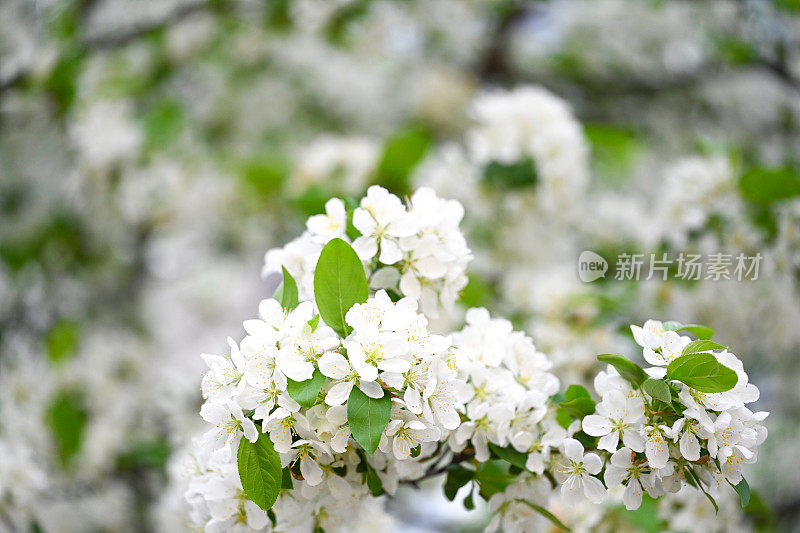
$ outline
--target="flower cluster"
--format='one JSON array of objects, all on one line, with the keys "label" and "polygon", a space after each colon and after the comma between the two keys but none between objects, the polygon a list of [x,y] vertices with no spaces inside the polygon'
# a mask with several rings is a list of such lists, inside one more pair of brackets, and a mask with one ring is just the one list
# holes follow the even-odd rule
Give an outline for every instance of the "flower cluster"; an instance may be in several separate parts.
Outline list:
[{"label": "flower cluster", "polygon": [[588,156],[588,145],[584,137],[581,125],[574,117],[568,104],[545,89],[538,87],[524,87],[509,92],[499,91],[486,93],[474,101],[470,110],[475,125],[467,136],[467,144],[473,159],[483,165],[494,162],[504,165],[510,165],[529,160],[535,164],[536,177],[542,194],[540,205],[547,211],[571,205],[576,193],[581,194],[589,183]]},{"label": "flower cluster", "polygon": [[[214,466],[201,469],[190,485],[189,498],[200,521],[218,531],[245,522],[256,530],[265,526],[266,513],[244,497],[235,462],[235,452],[241,438],[256,443],[261,432],[267,434],[282,463],[301,484],[291,495],[295,506],[304,505],[302,515],[324,519],[326,515],[319,508],[320,490],[339,500],[346,497],[354,504],[369,493],[362,482],[361,468],[377,474],[386,490],[393,490],[399,479],[417,473],[418,467],[402,465],[404,461],[421,456],[421,448],[434,444],[460,425],[454,392],[462,387],[449,363],[451,340],[447,337],[427,333],[427,318],[417,313],[417,301],[407,297],[394,303],[383,289],[361,304],[355,303],[345,314],[350,333],[343,339],[319,317],[312,302],[303,301],[290,311],[273,298],[261,301],[258,318],[243,323],[248,335],[238,344],[230,340],[231,356],[203,355],[209,368],[202,381],[203,396],[202,417],[213,426],[197,444]],[[349,409],[354,397],[387,400],[388,423],[378,435],[378,453],[369,458],[355,452]],[[305,384],[314,389],[310,396],[296,392],[292,385]],[[277,520],[291,520],[295,511],[284,517],[276,510]]]},{"label": "flower cluster", "polygon": [[[749,381],[740,360],[732,353],[714,343],[697,345],[693,352],[690,338],[668,329],[660,321],[648,320],[643,327],[631,326],[635,341],[643,348],[644,359],[654,366],[646,370],[650,383],[660,383],[664,386],[646,384],[636,389],[613,368],[599,374],[595,380],[595,390],[603,397],[595,412],[582,420],[583,432],[599,438],[598,449],[610,453],[610,461],[605,470],[604,478],[608,488],[625,484],[624,503],[628,509],[637,509],[641,504],[643,491],[656,498],[666,492],[677,492],[686,482],[695,487],[715,487],[726,481],[735,486],[742,481],[742,465],[756,462],[757,448],[766,438],[768,430],[760,423],[768,416],[766,412],[754,413],[744,405],[758,400],[759,390]],[[715,389],[702,379],[691,381],[697,389],[672,377],[668,370],[673,362],[679,362],[693,354],[706,354],[698,363],[710,377],[722,366],[733,379],[734,386],[721,392],[707,392]],[[676,366],[676,376],[682,367]]]},{"label": "flower cluster", "polygon": [[549,398],[559,390],[559,380],[547,370],[552,366],[546,355],[537,351],[532,339],[521,332],[514,331],[510,321],[500,318],[491,318],[486,308],[475,308],[466,312],[467,326],[454,336],[459,371],[468,385],[464,395],[465,420],[454,434],[450,445],[459,452],[469,443],[474,450],[476,459],[482,462],[490,458],[490,444],[502,447],[512,446],[517,451],[528,455],[525,468],[540,475],[550,458],[550,450],[560,444],[567,434],[548,413]]},{"label": "flower cluster", "polygon": [[[585,500],[597,505],[619,493],[628,510],[640,507],[644,492],[656,498],[690,485],[712,497],[726,480],[742,495],[749,493],[741,465],[756,461],[758,446],[766,439],[765,416],[744,407],[759,397],[737,357],[712,340],[710,327],[650,321],[630,329],[651,368],[644,369],[620,355],[598,356],[610,366],[593,380],[600,404],[580,384],[563,389],[548,357],[507,319],[493,318],[484,307],[466,310],[464,327],[451,335],[431,334],[425,312],[405,277],[417,269],[391,266],[402,261],[407,266],[415,252],[430,267],[453,245],[469,256],[462,239],[440,240],[457,233],[461,212],[426,190],[417,191],[408,207],[382,189],[374,188],[352,213],[352,245],[347,242],[348,213],[341,201],[328,202],[326,215],[309,218],[305,252],[293,249],[300,261],[288,261],[290,246],[267,255],[282,267],[283,282],[274,297],[261,301],[258,318],[243,322],[247,335],[238,343],[231,339],[229,356],[203,355],[209,369],[202,381],[204,402],[199,413],[212,427],[196,441],[187,461],[191,471],[185,492],[194,525],[210,531],[249,530],[303,531],[341,529],[342,516],[370,517],[370,525],[387,520],[375,498],[400,486],[446,473],[445,494],[450,499],[469,484],[468,508],[476,490],[496,515],[487,530],[527,531],[543,527],[543,519],[562,527],[570,513],[552,514],[554,498],[571,507]],[[393,289],[375,288],[375,278],[390,268],[401,278]],[[418,242],[435,239],[433,252]],[[299,286],[290,272],[300,266]],[[699,338],[694,340],[677,332],[685,330]]]},{"label": "flower cluster", "polygon": [[423,310],[428,316],[437,317],[441,307],[451,310],[459,292],[467,283],[466,268],[472,256],[459,226],[465,212],[459,202],[439,198],[431,188],[419,188],[406,205],[396,196],[379,186],[371,186],[359,206],[349,211],[342,200],[334,198],[325,203],[326,213],[310,217],[307,222],[307,231],[283,248],[267,251],[263,276],[280,272],[284,266],[298,282],[301,297],[313,300],[313,278],[316,261],[323,246],[332,239],[339,238],[351,242],[360,259],[369,265],[371,274],[369,282],[372,288],[383,289],[418,300]]}]

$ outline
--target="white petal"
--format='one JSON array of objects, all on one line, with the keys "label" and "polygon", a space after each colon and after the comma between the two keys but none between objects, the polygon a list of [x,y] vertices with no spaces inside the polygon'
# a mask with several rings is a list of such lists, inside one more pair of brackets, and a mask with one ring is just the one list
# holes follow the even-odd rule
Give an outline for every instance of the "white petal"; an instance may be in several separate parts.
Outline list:
[{"label": "white petal", "polygon": [[583,500],[583,484],[581,478],[574,475],[570,475],[561,486],[561,494],[566,503],[574,505],[580,504]]},{"label": "white petal", "polygon": [[665,467],[669,459],[669,455],[668,446],[665,440],[659,436],[655,436],[646,440],[645,451],[646,456],[651,467],[660,469]]},{"label": "white petal", "polygon": [[409,441],[404,438],[399,437],[395,437],[392,446],[394,455],[398,460],[402,460],[406,459],[410,457],[410,453],[411,447]]},{"label": "white petal", "polygon": [[401,276],[399,287],[402,293],[406,296],[416,299],[418,299],[421,293],[421,284],[412,271],[408,271]]},{"label": "white petal", "polygon": [[640,483],[637,479],[633,478],[629,481],[623,496],[623,502],[627,510],[634,510],[639,508],[642,502],[643,491]]},{"label": "white petal", "polygon": [[691,433],[687,431],[681,436],[679,445],[681,453],[686,460],[695,461],[700,459],[700,445],[696,437]]},{"label": "white petal", "polygon": [[348,399],[353,386],[353,381],[344,381],[334,385],[328,392],[325,397],[325,403],[332,406],[340,405]]},{"label": "white petal", "polygon": [[392,239],[384,237],[381,241],[380,246],[381,251],[379,259],[380,263],[388,265],[394,264],[402,259],[402,253],[397,243]]},{"label": "white petal", "polygon": [[584,493],[588,500],[593,503],[598,504],[602,503],[606,499],[607,493],[601,481],[594,477],[588,476],[583,479]]},{"label": "white petal", "polygon": [[644,452],[644,440],[639,431],[634,430],[630,429],[623,432],[622,440],[625,446],[636,452]]},{"label": "white petal", "polygon": [[619,439],[617,431],[615,431],[600,438],[598,442],[598,449],[604,450],[614,453],[617,449]]},{"label": "white petal", "polygon": [[372,215],[367,210],[360,208],[356,208],[353,213],[353,220],[352,218],[353,225],[361,234],[365,236],[374,234],[377,228],[377,225]]},{"label": "white petal", "polygon": [[347,446],[351,433],[348,427],[341,427],[335,434],[331,440],[330,445],[332,450],[337,453],[346,453]]},{"label": "white petal", "polygon": [[593,453],[587,453],[584,457],[584,465],[587,471],[591,474],[595,474],[599,473],[602,468],[602,461],[599,456]]},{"label": "white petal", "polygon": [[420,394],[416,389],[412,387],[408,387],[405,392],[403,398],[407,409],[414,414],[418,414],[422,413],[422,407],[421,403]]},{"label": "white petal", "polygon": [[411,368],[411,364],[407,361],[403,359],[395,357],[396,358],[392,358],[383,360],[378,363],[378,368],[385,371],[397,373],[405,373]]},{"label": "white petal", "polygon": [[358,238],[351,244],[354,250],[362,261],[368,260],[375,256],[378,248],[376,240],[373,237],[363,236]]},{"label": "white petal", "polygon": [[358,386],[361,391],[368,396],[372,398],[382,398],[384,394],[384,391],[378,383],[374,381],[368,381],[360,380]]},{"label": "white petal", "polygon": [[318,363],[320,371],[322,374],[333,379],[343,379],[350,373],[351,367],[349,363],[342,354],[335,352],[329,352],[324,354],[319,358]]},{"label": "white petal", "polygon": [[278,368],[290,379],[301,382],[312,378],[315,369],[313,364],[305,360],[292,350],[280,350],[277,358]]},{"label": "white petal", "polygon": [[311,486],[315,486],[322,482],[323,470],[316,461],[308,456],[305,456],[300,462],[300,469],[304,479]]},{"label": "white petal", "polygon": [[601,436],[606,435],[611,432],[612,428],[610,421],[607,417],[596,415],[587,415],[582,422],[583,431],[592,436]]},{"label": "white petal", "polygon": [[584,449],[581,443],[575,439],[570,438],[564,440],[564,454],[569,458],[577,462],[582,462]]}]

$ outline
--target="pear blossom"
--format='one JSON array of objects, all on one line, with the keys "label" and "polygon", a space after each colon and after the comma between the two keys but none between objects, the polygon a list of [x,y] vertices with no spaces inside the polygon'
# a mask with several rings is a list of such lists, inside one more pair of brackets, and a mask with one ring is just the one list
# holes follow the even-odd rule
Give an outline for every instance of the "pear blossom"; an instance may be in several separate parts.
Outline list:
[{"label": "pear blossom", "polygon": [[368,369],[375,369],[370,365],[363,365],[372,380],[362,379],[359,373],[341,353],[335,352],[328,352],[319,359],[319,369],[322,374],[337,382],[329,389],[325,397],[325,403],[332,406],[344,403],[352,390],[353,386],[357,384],[360,390],[369,397],[376,398],[382,397],[384,393],[381,387],[375,380],[378,371],[373,372]]},{"label": "pear blossom", "polygon": [[201,386],[203,398],[207,399],[212,398],[223,397],[243,388],[242,378],[244,374],[245,361],[243,355],[233,339],[228,338],[228,342],[231,349],[230,357],[206,354],[200,355],[210,369],[203,375]]},{"label": "pear blossom", "polygon": [[700,459],[700,443],[699,439],[707,439],[713,433],[714,429],[713,423],[706,411],[695,404],[684,410],[683,417],[675,421],[673,425],[665,434],[674,441],[679,441],[679,448],[682,456],[689,461],[696,461]]},{"label": "pear blossom", "polygon": [[405,372],[383,372],[380,379],[389,387],[398,390],[404,390],[403,399],[406,408],[411,412],[418,415],[422,413],[423,409],[422,400],[424,394],[426,398],[430,397],[437,384],[437,380],[431,367],[432,363],[419,359],[410,364],[410,368]]},{"label": "pear blossom", "polygon": [[754,455],[750,448],[756,446],[756,432],[751,428],[746,428],[742,420],[738,417],[734,417],[731,412],[727,411],[719,414],[714,422],[713,430],[709,436],[707,446],[710,455],[723,463],[737,450],[744,458],[749,459]]},{"label": "pear blossom", "polygon": [[332,239],[345,237],[347,225],[347,217],[345,205],[343,201],[337,198],[332,198],[325,203],[325,214],[311,216],[306,223],[307,229],[311,233],[313,241],[324,244]]},{"label": "pear blossom", "polygon": [[258,433],[253,421],[244,416],[241,408],[234,402],[229,400],[222,403],[207,401],[201,407],[200,414],[207,423],[214,424],[215,428],[208,431],[206,439],[218,447],[229,445],[239,434],[241,430],[245,437],[252,442],[257,441]]},{"label": "pear blossom", "polygon": [[405,419],[395,419],[390,421],[381,439],[380,450],[386,453],[393,453],[394,457],[399,460],[404,460],[409,458],[411,454],[411,450],[425,442],[438,441],[440,433],[437,428],[426,424],[417,418],[412,416]]},{"label": "pear blossom", "polygon": [[579,503],[584,495],[592,503],[600,504],[606,497],[606,491],[601,481],[594,476],[602,470],[602,461],[595,453],[584,453],[584,447],[580,442],[572,438],[564,439],[563,446],[564,462],[558,471],[564,479],[561,486],[561,494],[568,502]]},{"label": "pear blossom", "polygon": [[645,360],[652,365],[661,366],[665,366],[682,355],[683,348],[690,342],[690,338],[686,336],[682,336],[673,331],[666,331],[663,336],[661,341],[661,345],[654,349],[648,346],[643,347],[643,355]]},{"label": "pear blossom", "polygon": [[276,451],[283,453],[288,453],[292,446],[293,440],[293,436],[301,433],[306,435],[310,433],[311,429],[307,419],[304,414],[298,411],[292,411],[283,407],[279,407],[272,412],[262,423],[262,432],[268,433]]},{"label": "pear blossom", "polygon": [[664,327],[662,322],[655,320],[647,320],[642,327],[634,325],[629,326],[635,341],[639,346],[653,350],[660,348],[663,345],[665,336],[667,332]]},{"label": "pear blossom", "polygon": [[490,458],[488,443],[491,442],[503,446],[507,444],[508,431],[514,414],[512,406],[505,404],[499,404],[493,405],[481,404],[467,409],[467,416],[468,420],[459,426],[454,435],[456,444],[463,444],[469,439],[475,448],[475,456],[480,461],[486,461]]},{"label": "pear blossom", "polygon": [[460,379],[444,379],[437,379],[435,387],[431,390],[427,389],[424,397],[423,410],[423,415],[426,420],[430,421],[434,421],[446,430],[456,430],[461,422],[459,414],[459,407],[460,403],[457,397],[457,389],[463,388],[464,382]]},{"label": "pear blossom", "polygon": [[221,466],[219,474],[211,479],[207,484],[204,492],[211,518],[206,527],[206,531],[216,532],[260,530],[266,527],[269,522],[268,514],[252,501],[247,498],[243,490],[236,465],[232,463]]},{"label": "pear blossom", "polygon": [[353,367],[361,378],[367,381],[375,381],[378,377],[378,370],[402,373],[410,369],[411,363],[403,357],[409,350],[406,342],[401,335],[391,332],[372,333],[368,332],[355,332],[345,344],[349,360]]},{"label": "pear blossom", "polygon": [[654,490],[653,479],[648,466],[645,462],[634,461],[634,452],[627,447],[623,447],[613,453],[605,471],[604,478],[608,487],[625,484],[626,488],[623,497],[623,502],[627,510],[634,510],[640,507],[644,490],[651,494]]},{"label": "pear blossom", "polygon": [[542,430],[526,431],[521,431],[517,433],[510,438],[511,445],[518,451],[523,453],[527,453],[526,468],[532,472],[538,474],[543,473],[545,466],[549,461],[551,456],[551,451],[558,448],[568,435],[567,431],[556,423],[552,423],[542,434]]},{"label": "pear blossom", "polygon": [[323,469],[318,463],[317,456],[330,456],[330,452],[324,443],[313,440],[300,439],[291,444],[290,449],[286,450],[288,462],[291,463],[299,462],[299,469],[306,483],[311,486],[315,486],[322,482],[323,478]]},{"label": "pear blossom", "polygon": [[[300,303],[291,311],[270,297],[260,302],[257,319],[244,321],[246,335],[238,345],[230,339],[231,357],[203,356],[210,368],[203,380],[203,419],[215,425],[200,443],[187,501],[205,529],[271,528],[236,484],[223,479],[236,468],[235,442],[241,434],[252,441],[259,437],[254,419],[269,436],[282,465],[301,475],[291,490],[282,490],[270,514],[276,530],[306,530],[321,526],[333,531],[359,513],[377,487],[392,495],[401,484],[422,479],[447,466],[440,457],[457,464],[466,459],[480,471],[482,462],[507,460],[498,448],[509,448],[524,456],[525,471],[510,470],[511,483],[488,501],[496,515],[489,526],[515,532],[546,528],[536,506],[548,508],[549,479],[558,478],[562,499],[573,506],[585,500],[597,504],[605,500],[606,490],[598,476],[602,469],[609,489],[619,486],[626,509],[639,508],[644,491],[656,498],[679,491],[688,483],[686,465],[692,461],[693,483],[715,490],[721,480],[739,482],[743,464],[754,462],[768,432],[762,423],[767,413],[754,413],[744,406],[759,397],[737,357],[725,349],[709,352],[738,374],[737,384],[730,391],[706,394],[681,384],[672,410],[646,409],[651,399],[610,366],[594,378],[595,391],[602,397],[593,414],[564,421],[557,394],[562,387],[549,357],[539,350],[531,337],[481,307],[465,311],[465,327],[451,334],[432,334],[428,322],[462,282],[469,253],[458,226],[464,213],[459,204],[440,199],[430,190],[419,190],[407,203],[379,187],[373,187],[352,214],[358,236],[352,246],[361,259],[372,295],[344,312],[349,334],[343,339],[316,314],[313,293],[314,268],[322,246],[332,238],[349,239],[346,229],[349,214],[342,201],[328,201],[325,214],[308,219],[306,232],[290,246],[270,255],[271,267],[296,272]],[[690,339],[665,329],[662,322],[650,320],[630,329],[651,367],[647,375],[661,379],[669,362],[679,357]],[[354,387],[392,407],[373,454],[365,453],[360,443],[364,427],[351,427],[347,403]],[[293,384],[322,374],[317,396],[300,399]],[[573,436],[580,430],[598,439],[595,449],[587,450]],[[708,450],[711,461],[700,457],[701,450]],[[542,346],[554,343],[546,334]]]},{"label": "pear blossom", "polygon": [[668,441],[664,438],[671,433],[671,428],[664,425],[647,425],[644,430],[646,435],[645,440],[645,454],[650,465],[654,468],[661,469],[666,467],[670,457]]},{"label": "pear blossom", "polygon": [[354,210],[353,217],[353,225],[362,234],[353,243],[353,247],[363,261],[369,259],[377,254],[380,248],[379,262],[390,266],[400,260],[402,255],[397,239],[403,237],[410,237],[416,233],[418,226],[413,217],[408,214],[400,199],[390,193],[385,189],[374,184],[368,189],[366,197],[361,200],[360,207]]},{"label": "pear blossom", "polygon": [[640,424],[644,419],[644,405],[640,398],[627,398],[620,392],[616,390],[611,390],[604,395],[603,400],[596,408],[596,414],[586,416],[582,422],[583,430],[589,435],[601,437],[598,444],[599,449],[614,453],[620,440],[629,448],[638,452],[644,451],[644,442],[640,432]]}]

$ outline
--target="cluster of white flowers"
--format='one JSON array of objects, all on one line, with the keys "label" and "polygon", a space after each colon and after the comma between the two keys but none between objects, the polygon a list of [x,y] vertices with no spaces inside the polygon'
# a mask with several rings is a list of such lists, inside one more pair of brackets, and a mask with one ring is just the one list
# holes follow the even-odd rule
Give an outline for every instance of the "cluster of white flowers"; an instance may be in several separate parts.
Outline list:
[{"label": "cluster of white flowers", "polygon": [[472,256],[459,226],[465,212],[459,202],[439,198],[432,189],[419,188],[406,205],[396,196],[379,186],[371,186],[357,208],[351,211],[351,227],[348,231],[348,211],[343,201],[335,198],[326,202],[326,214],[311,216],[307,222],[307,231],[284,247],[267,251],[263,276],[280,272],[284,266],[298,282],[301,299],[313,300],[313,286],[314,268],[322,247],[332,239],[337,238],[350,242],[349,236],[353,236],[352,244],[361,259],[369,265],[371,274],[369,282],[372,288],[383,289],[418,300],[425,315],[436,318],[441,308],[451,310],[460,290],[467,284],[466,267]]},{"label": "cluster of white flowers", "polygon": [[485,93],[473,101],[470,113],[476,124],[467,134],[467,144],[474,160],[483,165],[495,162],[508,165],[528,160],[534,162],[541,198],[540,206],[547,211],[562,209],[573,204],[575,195],[580,195],[589,184],[588,149],[581,125],[574,117],[568,103],[540,87],[529,86],[510,91]]},{"label": "cluster of white flowers", "polygon": [[[209,367],[201,383],[205,400],[200,412],[205,420],[214,425],[196,445],[214,466],[200,468],[187,493],[199,525],[207,525],[212,530],[227,530],[235,523],[246,523],[257,530],[267,525],[266,513],[244,497],[236,468],[234,451],[241,437],[256,442],[260,430],[270,438],[283,463],[302,480],[299,490],[292,491],[292,504],[284,502],[275,508],[278,522],[326,517],[325,510],[355,504],[369,495],[357,470],[366,459],[355,452],[347,417],[347,403],[354,386],[371,398],[392,397],[391,419],[380,438],[379,451],[368,460],[382,480],[384,489],[392,492],[401,478],[419,476],[420,466],[403,464],[430,455],[439,441],[460,424],[454,392],[462,387],[449,363],[451,338],[427,333],[427,318],[417,313],[417,301],[407,297],[394,303],[382,289],[364,303],[351,306],[345,319],[353,331],[343,340],[318,317],[311,302],[305,301],[289,312],[273,299],[261,301],[258,318],[243,323],[248,334],[238,346],[232,339],[230,356],[203,355]],[[325,382],[310,408],[303,407],[287,392],[288,381],[307,382],[318,372]],[[325,507],[323,492],[338,502]]]},{"label": "cluster of white flowers", "polygon": [[731,165],[727,158],[722,156],[694,157],[683,158],[667,169],[664,183],[657,196],[657,203],[655,207],[658,231],[663,232],[663,237],[672,245],[679,248],[685,246],[690,233],[702,229],[713,214],[722,215],[729,219],[735,217],[742,206],[735,189],[736,182]]},{"label": "cluster of white flowers", "polygon": [[[736,372],[737,384],[726,392],[704,393],[682,383],[678,384],[678,394],[672,405],[658,411],[653,405],[655,398],[639,389],[635,389],[612,368],[596,376],[595,389],[603,397],[595,413],[584,418],[582,424],[584,433],[600,438],[597,448],[611,454],[604,476],[608,488],[624,484],[626,488],[623,500],[628,509],[639,508],[644,490],[654,498],[668,492],[676,492],[686,483],[715,487],[725,481],[735,485],[742,481],[742,465],[756,462],[758,446],[767,438],[767,429],[760,423],[768,416],[766,412],[754,413],[744,405],[758,399],[759,391],[749,380],[738,357],[726,350],[715,352],[709,350],[720,364]],[[631,326],[634,338],[642,348],[645,360],[654,366],[646,370],[652,378],[663,378],[666,372],[665,366],[680,357],[691,338],[665,329],[661,322],[649,319],[643,327]]]},{"label": "cluster of white flowers", "polygon": [[454,434],[450,442],[454,450],[461,451],[469,442],[474,449],[477,460],[483,462],[490,458],[489,443],[502,447],[512,446],[519,452],[528,454],[526,468],[540,475],[550,459],[550,451],[561,443],[568,433],[548,416],[548,400],[559,390],[559,379],[547,371],[552,366],[547,356],[536,349],[531,338],[514,329],[510,321],[500,318],[491,318],[486,309],[477,308],[467,311],[465,328],[454,336],[459,371],[467,383],[464,399],[466,419]]},{"label": "cluster of white flowers", "polygon": [[[243,322],[247,335],[239,344],[229,338],[229,356],[203,355],[209,369],[202,381],[202,418],[214,426],[194,442],[185,494],[190,506],[193,525],[211,531],[276,529],[282,531],[337,530],[336,516],[368,515],[380,520],[378,495],[395,493],[399,485],[458,469],[449,490],[474,482],[496,515],[488,530],[527,531],[557,517],[546,511],[557,493],[566,504],[600,503],[624,486],[623,502],[628,509],[639,508],[644,491],[656,498],[687,485],[715,492],[720,482],[741,483],[743,464],[756,461],[757,447],[766,439],[765,413],[753,413],[744,406],[759,397],[736,356],[713,343],[692,353],[712,357],[738,381],[726,392],[706,393],[670,379],[665,366],[683,356],[691,339],[654,320],[630,328],[651,368],[643,370],[675,397],[662,406],[649,393],[650,389],[610,367],[595,378],[595,389],[603,400],[596,405],[586,390],[575,384],[563,392],[548,357],[506,319],[492,317],[484,307],[466,310],[464,328],[448,337],[430,333],[416,293],[408,290],[407,271],[399,272],[399,289],[374,288],[377,274],[418,253],[426,266],[437,260],[437,251],[407,253],[406,239],[427,240],[457,204],[440,200],[425,188],[414,195],[408,208],[380,187],[373,187],[351,217],[358,232],[349,245],[331,239],[347,237],[348,214],[341,200],[328,201],[326,214],[309,218],[303,243],[268,253],[268,263],[287,268],[279,298],[261,301],[258,318]],[[322,278],[323,247],[349,247],[355,268],[364,267],[363,290],[367,293],[366,278],[374,282],[372,295],[341,310],[343,317],[327,314],[324,290],[311,299]],[[284,480],[269,513],[253,501],[242,481],[241,449],[267,438],[279,458]],[[382,399],[386,418],[360,425],[360,404],[379,410]],[[500,464],[499,485],[487,489],[486,471]],[[300,272],[297,301],[284,295],[293,293],[291,271]],[[459,235],[460,208],[447,227]],[[453,239],[466,251],[463,237]]]}]

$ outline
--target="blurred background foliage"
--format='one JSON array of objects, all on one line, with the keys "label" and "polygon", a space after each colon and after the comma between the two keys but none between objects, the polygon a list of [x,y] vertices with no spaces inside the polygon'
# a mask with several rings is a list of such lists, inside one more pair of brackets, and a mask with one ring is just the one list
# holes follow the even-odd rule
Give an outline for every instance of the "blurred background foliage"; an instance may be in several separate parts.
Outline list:
[{"label": "blurred background foliage", "polygon": [[[181,494],[170,491],[168,461],[198,427],[200,352],[224,352],[226,340],[275,284],[258,278],[264,251],[298,235],[307,216],[321,212],[330,196],[358,198],[375,182],[402,196],[425,184],[463,200],[467,213],[465,229],[477,255],[462,302],[508,315],[552,355],[564,375],[585,382],[597,353],[627,345],[625,325],[652,316],[710,324],[740,355],[762,390],[762,408],[772,411],[770,440],[751,483],[761,496],[753,497],[743,529],[795,529],[800,515],[800,470],[786,461],[797,455],[800,310],[797,287],[800,264],[800,3],[795,1],[513,0],[4,0],[0,5],[0,505],[0,530],[175,530]],[[541,186],[536,159],[490,163],[479,170],[476,193],[467,172],[435,177],[432,168],[471,126],[470,104],[481,91],[538,84],[567,101],[583,125],[592,177],[587,186],[565,191],[572,208],[549,213],[527,200]],[[639,286],[607,279],[587,288],[574,275],[577,251],[591,248],[608,259],[622,252],[668,252],[708,249],[766,253],[772,261],[759,282],[750,284],[658,283]],[[702,224],[688,227],[668,218],[655,230],[655,217],[677,182],[705,215]],[[653,501],[632,514],[616,508],[600,525],[607,530],[662,530]],[[460,528],[464,518],[445,514],[416,526],[422,531]],[[723,160],[723,180],[705,186],[714,161]],[[702,167],[669,181],[687,159]]]}]

